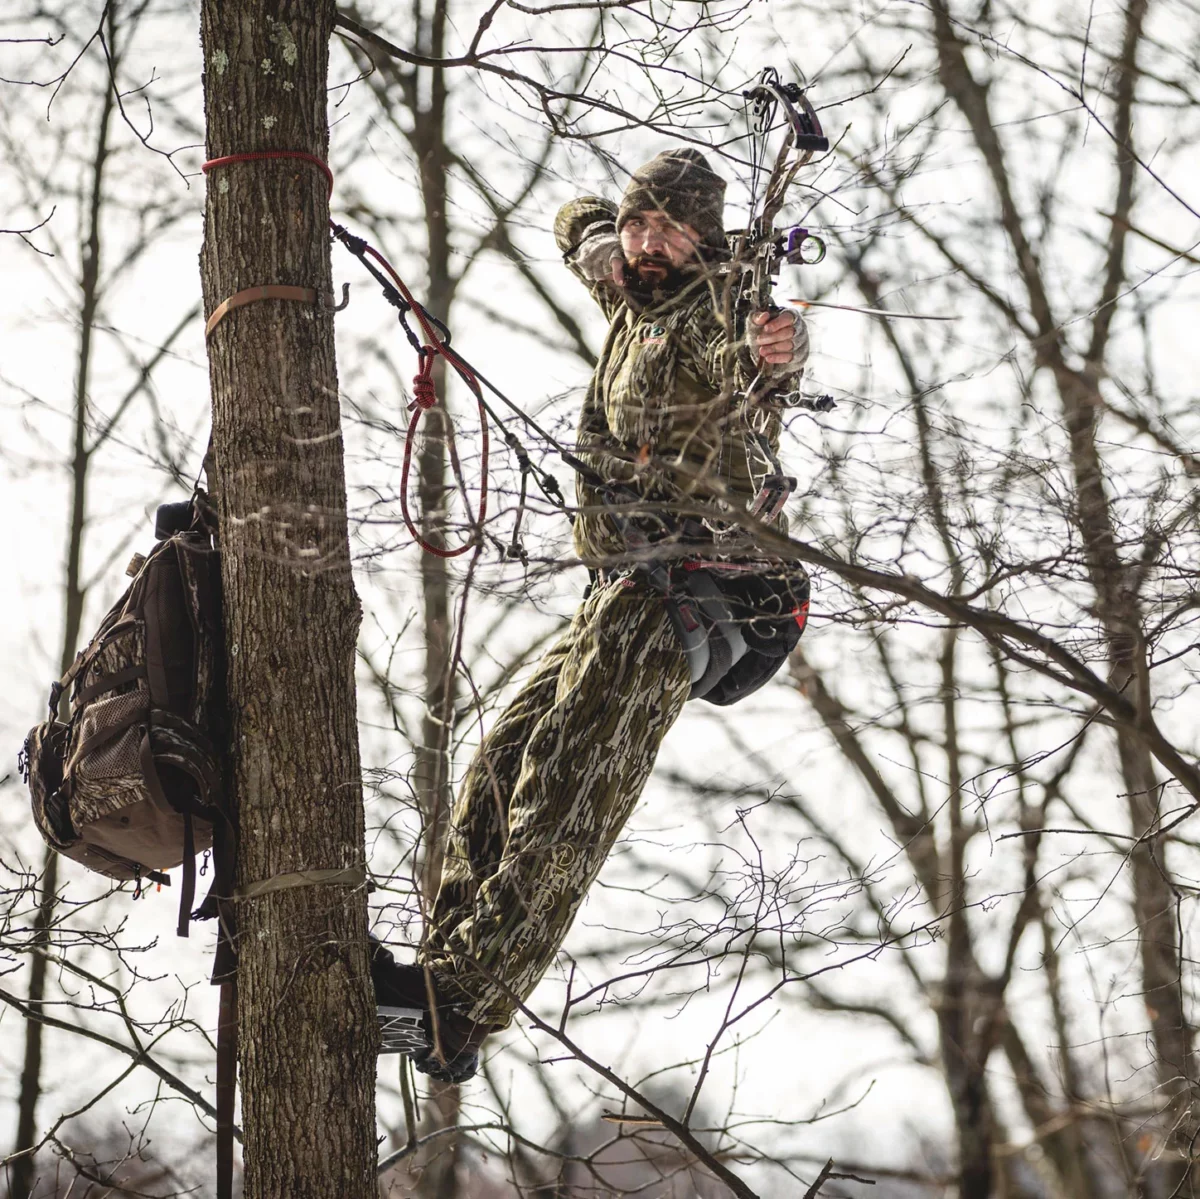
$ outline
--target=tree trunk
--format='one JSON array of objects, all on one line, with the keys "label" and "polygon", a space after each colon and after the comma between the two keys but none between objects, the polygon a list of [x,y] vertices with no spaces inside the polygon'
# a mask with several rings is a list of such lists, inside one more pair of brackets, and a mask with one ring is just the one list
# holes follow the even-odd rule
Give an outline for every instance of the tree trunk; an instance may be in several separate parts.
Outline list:
[{"label": "tree trunk", "polygon": [[[339,879],[274,889],[239,903],[239,1043],[244,1141],[245,1194],[249,1199],[374,1198],[374,1060],[377,1038],[367,967],[365,886],[352,884],[365,859],[354,671],[360,610],[351,575],[332,314],[306,303],[266,299],[228,314],[209,341],[217,502],[220,526],[232,779],[239,820],[238,886],[314,871],[346,872]],[[234,5],[204,0],[201,19],[208,158],[274,149],[327,155],[326,84],[334,4],[254,0]],[[305,161],[280,159],[229,164],[209,175],[201,271],[207,312],[238,291],[256,285],[281,283],[330,292],[327,186],[323,174]]]},{"label": "tree trunk", "polygon": [[[110,150],[111,120],[115,105],[113,88],[106,88],[100,105],[87,199],[86,230],[80,265],[79,334],[73,403],[72,455],[70,464],[71,498],[65,571],[64,621],[59,670],[63,675],[74,659],[81,628],[84,594],[81,578],[83,541],[86,525],[86,486],[91,457],[87,443],[88,400],[90,389],[93,336],[100,297],[99,281],[105,170]],[[25,1041],[18,1102],[18,1117],[14,1153],[30,1150],[35,1142],[37,1105],[40,1099],[44,1025],[32,1019],[25,1024]],[[44,854],[40,897],[34,922],[35,944],[46,947],[57,897],[59,859],[56,852],[48,848]],[[34,1185],[36,1161],[29,1152],[13,1161],[10,1189],[11,1199],[28,1199]],[[47,965],[43,952],[33,953],[28,996],[31,1010],[38,1011],[45,999]],[[107,17],[109,40],[115,47],[116,4],[111,5]]]},{"label": "tree trunk", "polygon": [[[1069,365],[1063,324],[1053,310],[1039,263],[1016,203],[999,135],[990,111],[987,90],[972,75],[946,0],[931,3],[941,82],[968,122],[994,184],[1002,224],[1012,246],[1038,330],[1033,346],[1038,366],[1048,369],[1054,378],[1069,439],[1076,522],[1106,644],[1109,683],[1133,699],[1141,728],[1154,729],[1149,660],[1136,584],[1137,565],[1123,561],[1119,547],[1119,515],[1109,495],[1097,426],[1104,402],[1100,391],[1113,312],[1125,283],[1123,225],[1115,222],[1101,294],[1094,308],[1091,343],[1082,370]],[[1176,931],[1176,892],[1158,841],[1139,840],[1132,855],[1134,917],[1137,923],[1143,975],[1142,992],[1153,1036],[1159,1087],[1176,1148],[1189,1157],[1198,1122],[1192,1078],[1192,1030],[1182,998],[1180,949]],[[1148,11],[1148,0],[1129,0],[1126,7],[1120,66],[1113,89],[1117,187],[1112,202],[1118,214],[1130,212],[1137,166],[1132,149],[1138,52]],[[1153,830],[1159,818],[1161,791],[1146,744],[1133,728],[1118,727],[1116,741],[1133,833],[1138,838]],[[1183,1167],[1167,1162],[1168,1190],[1176,1186]]]},{"label": "tree trunk", "polygon": [[[422,552],[421,573],[425,643],[424,684],[425,713],[422,723],[422,743],[417,749],[415,788],[426,831],[421,877],[426,907],[431,910],[439,884],[447,829],[453,801],[451,753],[456,692],[453,664],[452,581],[448,561]],[[456,284],[451,274],[448,206],[449,156],[444,139],[448,92],[443,68],[431,67],[428,109],[414,108],[413,146],[417,159],[427,235],[428,304],[432,312],[448,322]],[[435,380],[444,404],[426,414],[418,468],[422,537],[435,543],[440,537],[452,542],[448,520],[454,499],[447,485],[447,452],[450,418],[445,406],[447,377],[443,358],[435,361]],[[452,1135],[440,1138],[413,1162],[418,1199],[455,1199],[458,1193],[459,1138]],[[458,1124],[461,1109],[458,1085],[432,1082],[418,1133],[422,1137]],[[435,0],[429,26],[429,56],[440,59],[445,51],[446,0]]]}]

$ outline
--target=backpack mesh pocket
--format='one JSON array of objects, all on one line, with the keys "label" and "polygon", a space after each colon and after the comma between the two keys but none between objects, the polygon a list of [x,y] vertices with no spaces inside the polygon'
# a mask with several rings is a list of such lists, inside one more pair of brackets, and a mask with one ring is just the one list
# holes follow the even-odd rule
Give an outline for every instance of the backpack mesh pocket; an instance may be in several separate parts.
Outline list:
[{"label": "backpack mesh pocket", "polygon": [[146,798],[147,793],[141,765],[141,746],[148,714],[147,692],[137,690],[121,695],[111,695],[88,704],[81,716],[75,736],[75,749],[67,769],[70,779],[70,815],[75,828],[82,833],[87,826]]},{"label": "backpack mesh pocket", "polygon": [[[134,691],[121,695],[113,695],[94,701],[85,708],[79,725],[78,746],[83,751],[73,763],[76,780],[100,781],[134,777],[141,778],[140,751],[144,722],[141,718],[148,710],[147,694],[142,691]],[[86,748],[91,741],[93,748]]]}]

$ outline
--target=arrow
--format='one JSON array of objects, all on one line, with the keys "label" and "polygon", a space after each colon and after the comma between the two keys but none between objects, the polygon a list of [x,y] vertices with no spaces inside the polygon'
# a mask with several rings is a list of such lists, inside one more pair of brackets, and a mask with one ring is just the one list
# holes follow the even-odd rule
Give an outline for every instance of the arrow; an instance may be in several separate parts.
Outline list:
[{"label": "arrow", "polygon": [[953,321],[959,318],[954,315],[943,315],[900,312],[876,308],[866,308],[848,305],[792,298],[785,301],[789,304],[803,308],[813,307],[833,309],[892,319],[905,319],[947,321]]}]

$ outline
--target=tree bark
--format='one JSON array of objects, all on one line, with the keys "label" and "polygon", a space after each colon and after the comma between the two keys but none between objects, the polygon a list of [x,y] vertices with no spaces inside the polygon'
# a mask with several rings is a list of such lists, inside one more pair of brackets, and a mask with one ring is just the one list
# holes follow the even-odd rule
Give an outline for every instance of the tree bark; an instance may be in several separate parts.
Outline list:
[{"label": "tree bark", "polygon": [[[365,855],[354,670],[360,610],[351,574],[332,314],[308,304],[268,299],[228,314],[209,340],[217,503],[220,527],[232,781],[239,821],[238,886],[311,871],[362,871]],[[374,1083],[377,1036],[367,970],[365,886],[347,884],[343,881],[287,887],[238,902],[239,1051],[246,1199],[375,1197]],[[201,18],[208,158],[268,150],[300,151],[325,160],[328,143],[326,90],[333,3],[253,0],[234,5],[204,0]],[[207,311],[250,285],[286,284],[330,292],[327,184],[322,172],[297,159],[228,164],[209,175],[201,269]]]}]

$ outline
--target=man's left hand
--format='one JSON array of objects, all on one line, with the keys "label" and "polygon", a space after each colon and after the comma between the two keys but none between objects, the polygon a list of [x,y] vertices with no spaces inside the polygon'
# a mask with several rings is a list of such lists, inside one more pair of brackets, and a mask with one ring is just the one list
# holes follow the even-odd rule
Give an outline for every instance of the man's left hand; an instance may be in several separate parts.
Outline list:
[{"label": "man's left hand", "polygon": [[747,331],[751,352],[756,353],[763,363],[773,366],[802,366],[807,355],[807,332],[798,313],[791,311],[776,312],[761,310],[751,315]]}]

